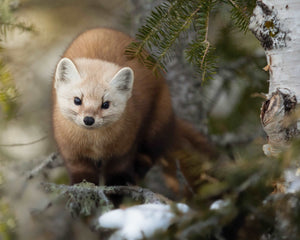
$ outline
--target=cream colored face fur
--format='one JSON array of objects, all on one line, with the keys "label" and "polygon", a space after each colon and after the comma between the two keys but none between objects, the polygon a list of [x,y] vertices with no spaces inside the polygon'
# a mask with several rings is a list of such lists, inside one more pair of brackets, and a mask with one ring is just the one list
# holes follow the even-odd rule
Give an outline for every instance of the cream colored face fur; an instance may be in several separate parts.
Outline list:
[{"label": "cream colored face fur", "polygon": [[[64,116],[78,125],[87,128],[97,128],[116,121],[120,118],[125,109],[127,101],[131,96],[134,78],[132,69],[128,67],[122,68],[112,63],[96,59],[79,58],[74,60],[74,62],[67,58],[62,58],[57,66],[55,77],[55,85],[57,96],[57,102],[60,110],[63,115]],[[84,122],[84,117],[92,117],[96,121],[91,125],[87,126]],[[76,105],[74,102],[74,97],[78,97],[81,101],[81,105]],[[103,109],[101,105],[105,102],[109,102],[109,109]]]}]

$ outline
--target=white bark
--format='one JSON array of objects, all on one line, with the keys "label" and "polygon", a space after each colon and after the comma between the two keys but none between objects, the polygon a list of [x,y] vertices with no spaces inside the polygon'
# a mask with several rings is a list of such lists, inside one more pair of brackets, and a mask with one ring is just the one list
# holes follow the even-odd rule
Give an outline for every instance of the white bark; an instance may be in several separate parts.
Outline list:
[{"label": "white bark", "polygon": [[300,80],[299,82],[300,71],[300,0],[258,0],[257,5],[251,18],[249,27],[260,41],[265,50],[268,64],[267,68],[270,74],[268,100],[263,104],[261,118],[264,129],[267,133],[269,142],[264,146],[264,150],[267,155],[276,155],[280,150],[280,148],[288,145],[290,139],[298,133],[296,121],[291,121],[290,117],[294,111],[297,103],[300,99]]}]

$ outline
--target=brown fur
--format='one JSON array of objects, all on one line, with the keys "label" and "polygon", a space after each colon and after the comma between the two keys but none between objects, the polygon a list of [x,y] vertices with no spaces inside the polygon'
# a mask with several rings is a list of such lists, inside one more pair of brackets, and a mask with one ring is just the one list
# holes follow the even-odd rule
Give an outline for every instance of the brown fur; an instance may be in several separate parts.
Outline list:
[{"label": "brown fur", "polygon": [[[82,128],[73,123],[69,120],[62,116],[56,102],[56,92],[53,86],[53,119],[54,135],[60,151],[63,157],[71,178],[71,183],[76,183],[86,179],[97,184],[99,177],[99,170],[96,166],[101,162],[105,179],[107,184],[125,184],[128,182],[134,183],[137,174],[141,171],[142,176],[148,169],[135,169],[144,164],[144,154],[149,156],[153,159],[158,157],[168,148],[172,141],[172,136],[174,132],[174,119],[169,92],[166,84],[164,80],[161,76],[155,77],[152,72],[140,64],[136,59],[132,60],[128,60],[124,53],[125,48],[133,39],[122,33],[113,30],[105,29],[94,29],[84,33],[74,40],[65,52],[63,56],[72,60],[76,58],[86,58],[99,59],[114,63],[122,67],[129,67],[133,69],[135,77],[132,93],[132,97],[128,100],[126,109],[120,120],[108,126],[102,128],[90,130]],[[148,160],[147,165],[151,165]]]},{"label": "brown fur", "polygon": [[[131,97],[128,101],[122,117],[116,122],[106,126],[94,129],[86,129],[79,126],[64,117],[59,110],[56,99],[56,91],[53,86],[53,121],[54,135],[60,152],[63,158],[73,184],[86,180],[98,184],[101,171],[107,185],[114,185],[134,183],[137,177],[143,177],[155,160],[171,149],[176,149],[185,141],[189,141],[192,147],[206,149],[209,155],[211,151],[206,141],[201,135],[195,133],[193,128],[182,121],[175,119],[171,104],[171,100],[167,84],[161,75],[155,76],[152,71],[146,68],[136,59],[129,60],[124,54],[125,48],[134,40],[123,33],[108,29],[94,29],[83,33],[73,41],[65,52],[63,56],[72,60],[79,58],[99,59],[114,63],[122,67],[130,67],[134,72],[134,83]],[[174,141],[175,137],[182,140]]]}]

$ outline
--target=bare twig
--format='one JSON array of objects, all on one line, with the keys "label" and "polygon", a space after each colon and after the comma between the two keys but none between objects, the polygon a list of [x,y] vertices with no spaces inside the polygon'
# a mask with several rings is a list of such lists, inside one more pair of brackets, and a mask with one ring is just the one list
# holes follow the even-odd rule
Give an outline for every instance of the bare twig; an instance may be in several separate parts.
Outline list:
[{"label": "bare twig", "polygon": [[34,208],[30,210],[30,214],[33,216],[39,215],[51,207],[53,204],[50,200],[49,202],[48,202],[41,208]]},{"label": "bare twig", "polygon": [[175,159],[176,165],[176,174],[178,179],[181,184],[180,185],[186,186],[189,191],[193,194],[195,194],[195,193],[185,177],[181,169],[180,163],[178,159]]},{"label": "bare twig", "polygon": [[7,144],[0,144],[0,147],[14,147],[25,146],[35,144],[44,140],[49,136],[45,136],[41,138],[27,143],[23,143]]},{"label": "bare twig", "polygon": [[45,169],[50,169],[62,166],[63,162],[59,154],[60,153],[53,152],[55,153],[52,153],[44,159],[43,158],[42,162],[31,170],[27,172],[24,174],[25,179],[19,191],[18,192],[18,197],[21,197],[23,194],[28,185],[28,181],[35,177],[35,176],[39,174]]},{"label": "bare twig", "polygon": [[213,135],[211,137],[212,142],[218,146],[224,147],[229,146],[237,146],[246,145],[250,143],[256,139],[256,138],[264,136],[262,131],[257,131],[252,134],[246,135],[241,135],[233,133],[228,133],[221,136]]},{"label": "bare twig", "polygon": [[62,159],[60,157],[59,153],[53,152],[55,153],[52,153],[44,160],[37,166],[29,172],[27,173],[26,180],[29,180],[36,176],[38,174],[43,170],[47,168],[50,169],[57,167],[62,165],[63,163]]}]

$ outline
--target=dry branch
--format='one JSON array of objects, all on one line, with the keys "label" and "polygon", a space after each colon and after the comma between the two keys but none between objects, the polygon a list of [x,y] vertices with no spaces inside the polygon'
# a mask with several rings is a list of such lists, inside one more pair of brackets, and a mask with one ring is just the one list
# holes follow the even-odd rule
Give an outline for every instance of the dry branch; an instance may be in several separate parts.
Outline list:
[{"label": "dry branch", "polygon": [[18,147],[32,145],[40,142],[48,138],[48,136],[45,136],[41,138],[30,142],[25,143],[21,143],[5,144],[0,144],[0,147]]},{"label": "dry branch", "polygon": [[63,162],[59,154],[60,153],[55,152],[53,153],[52,153],[46,158],[37,166],[31,170],[31,171],[27,173],[26,180],[30,180],[42,171],[47,168],[50,169],[64,165],[63,164]]}]

